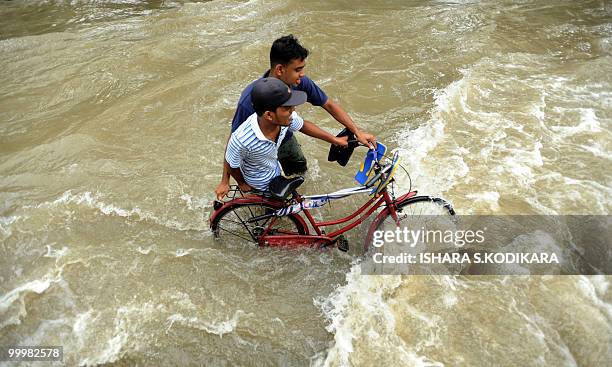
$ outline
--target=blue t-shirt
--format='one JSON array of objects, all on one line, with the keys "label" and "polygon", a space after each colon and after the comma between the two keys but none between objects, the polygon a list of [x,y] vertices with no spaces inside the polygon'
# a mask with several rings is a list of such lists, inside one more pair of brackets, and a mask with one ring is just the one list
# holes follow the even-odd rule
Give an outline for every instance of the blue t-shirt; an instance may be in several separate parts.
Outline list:
[{"label": "blue t-shirt", "polygon": [[[231,131],[233,132],[251,115],[255,112],[251,99],[251,92],[256,81],[247,86],[241,94],[234,117],[232,121]],[[323,106],[327,101],[328,97],[312,80],[305,76],[300,79],[300,83],[296,86],[292,86],[292,89],[302,91],[307,94],[307,101],[313,105],[318,106]],[[288,131],[285,137],[284,141],[290,138],[294,132]],[[268,70],[260,79],[268,77],[269,73]]]}]

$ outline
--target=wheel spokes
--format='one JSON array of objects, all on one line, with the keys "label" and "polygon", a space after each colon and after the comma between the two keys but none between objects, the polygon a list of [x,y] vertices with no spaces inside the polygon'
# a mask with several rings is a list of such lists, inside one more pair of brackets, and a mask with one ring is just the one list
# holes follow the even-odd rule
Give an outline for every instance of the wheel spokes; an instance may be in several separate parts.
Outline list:
[{"label": "wheel spokes", "polygon": [[276,217],[272,216],[254,221],[252,219],[268,214],[273,213],[276,209],[268,205],[256,203],[239,204],[230,209],[219,217],[213,227],[215,236],[219,239],[228,239],[232,237],[243,240],[258,243],[259,238],[263,233],[267,231],[267,235],[298,235],[303,233],[299,224],[293,218],[287,217]]}]

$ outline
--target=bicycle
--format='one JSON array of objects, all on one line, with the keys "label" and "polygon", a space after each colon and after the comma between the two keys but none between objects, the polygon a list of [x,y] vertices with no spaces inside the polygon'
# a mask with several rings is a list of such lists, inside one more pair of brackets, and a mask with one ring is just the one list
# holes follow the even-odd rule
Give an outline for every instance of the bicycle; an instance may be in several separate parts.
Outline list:
[{"label": "bicycle", "polygon": [[[348,252],[348,242],[343,234],[362,223],[376,212],[375,217],[368,230],[363,248],[367,251],[374,232],[389,225],[399,227],[402,222],[415,215],[428,214],[455,216],[455,212],[451,204],[442,198],[429,196],[417,196],[417,191],[410,188],[407,193],[396,197],[393,187],[396,168],[400,166],[398,151],[391,158],[387,155],[384,145],[378,144],[377,150],[369,150],[356,178],[361,186],[344,189],[327,194],[302,196],[296,190],[304,181],[304,177],[298,176],[290,179],[280,176],[272,180],[268,192],[244,193],[236,186],[232,186],[226,202],[215,201],[214,211],[210,218],[210,227],[216,239],[235,237],[264,246],[312,246],[325,247],[337,245],[338,249]],[[358,209],[349,215],[335,220],[317,222],[312,215],[311,210],[321,207],[331,201],[362,193],[368,193],[371,197]],[[328,234],[324,232],[324,227],[345,224],[346,225]]]}]

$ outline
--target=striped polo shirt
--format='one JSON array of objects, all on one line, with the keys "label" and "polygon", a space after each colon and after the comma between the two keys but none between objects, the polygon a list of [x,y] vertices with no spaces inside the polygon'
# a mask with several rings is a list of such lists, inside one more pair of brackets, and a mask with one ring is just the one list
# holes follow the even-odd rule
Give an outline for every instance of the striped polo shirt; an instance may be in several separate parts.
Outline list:
[{"label": "striped polo shirt", "polygon": [[263,191],[267,190],[270,182],[273,178],[281,174],[281,169],[277,155],[278,149],[285,136],[288,131],[298,131],[303,127],[304,121],[294,110],[291,117],[291,121],[289,127],[281,127],[280,133],[276,142],[269,140],[262,132],[259,126],[256,112],[249,116],[246,121],[239,126],[232,134],[228,144],[225,159],[233,169],[239,167],[246,182],[252,187],[258,190]]}]

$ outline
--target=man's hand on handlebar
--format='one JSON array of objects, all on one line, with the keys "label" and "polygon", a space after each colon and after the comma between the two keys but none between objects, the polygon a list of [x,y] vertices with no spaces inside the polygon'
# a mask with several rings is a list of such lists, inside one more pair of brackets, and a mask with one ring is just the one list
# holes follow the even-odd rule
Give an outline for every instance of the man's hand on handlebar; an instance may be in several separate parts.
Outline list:
[{"label": "man's hand on handlebar", "polygon": [[342,137],[337,137],[336,136],[334,145],[337,145],[343,148],[347,148],[348,146],[348,136],[344,136]]},{"label": "man's hand on handlebar", "polygon": [[355,134],[356,139],[362,144],[370,148],[371,149],[375,149],[376,145],[376,137],[373,135],[369,133],[361,131],[357,131]]}]

